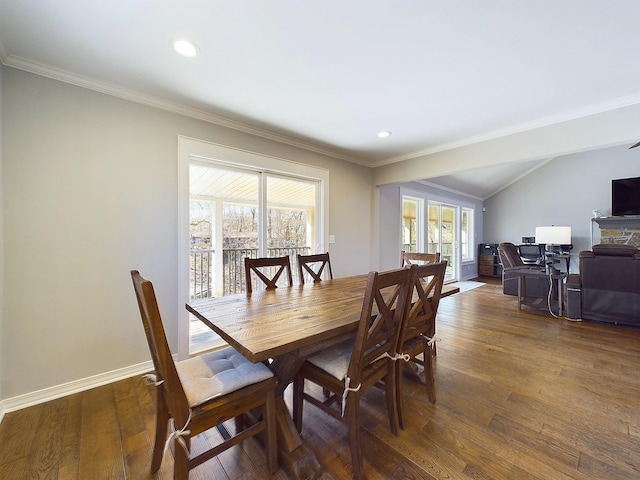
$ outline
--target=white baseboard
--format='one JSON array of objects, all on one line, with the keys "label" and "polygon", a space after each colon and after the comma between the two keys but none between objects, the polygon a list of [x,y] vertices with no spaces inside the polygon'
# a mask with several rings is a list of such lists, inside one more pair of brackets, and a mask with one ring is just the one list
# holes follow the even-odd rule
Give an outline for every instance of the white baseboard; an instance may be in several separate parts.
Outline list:
[{"label": "white baseboard", "polygon": [[10,398],[4,399],[0,402],[0,423],[5,414],[17,410],[83,391],[120,380],[151,371],[154,367],[151,361],[141,363],[120,369],[81,379]]}]

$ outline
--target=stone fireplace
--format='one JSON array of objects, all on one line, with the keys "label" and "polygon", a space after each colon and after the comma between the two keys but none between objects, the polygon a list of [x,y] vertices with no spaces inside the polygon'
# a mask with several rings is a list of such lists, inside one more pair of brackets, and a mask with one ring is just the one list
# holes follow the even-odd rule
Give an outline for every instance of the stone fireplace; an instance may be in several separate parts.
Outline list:
[{"label": "stone fireplace", "polygon": [[640,217],[603,217],[591,219],[600,229],[600,243],[610,243],[630,245],[640,248]]}]

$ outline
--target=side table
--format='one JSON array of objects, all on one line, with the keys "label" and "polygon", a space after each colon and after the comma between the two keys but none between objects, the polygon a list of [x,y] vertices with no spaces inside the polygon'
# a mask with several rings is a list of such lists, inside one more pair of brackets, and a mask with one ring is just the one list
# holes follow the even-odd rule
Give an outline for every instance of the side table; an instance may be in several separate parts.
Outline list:
[{"label": "side table", "polygon": [[567,272],[551,273],[547,273],[541,270],[527,269],[523,269],[519,270],[512,270],[518,277],[518,309],[521,310],[521,306],[524,299],[526,299],[526,285],[525,278],[548,277],[550,284],[550,290],[549,294],[552,294],[553,283],[555,280],[557,287],[559,316],[563,317],[563,308],[564,304],[563,293],[563,281],[568,276]]},{"label": "side table", "polygon": [[555,268],[555,264],[560,262],[561,260],[565,259],[566,268],[565,272],[569,274],[570,266],[570,255],[565,253],[560,254],[558,253],[545,253],[545,257],[546,261],[550,263],[551,267]]}]

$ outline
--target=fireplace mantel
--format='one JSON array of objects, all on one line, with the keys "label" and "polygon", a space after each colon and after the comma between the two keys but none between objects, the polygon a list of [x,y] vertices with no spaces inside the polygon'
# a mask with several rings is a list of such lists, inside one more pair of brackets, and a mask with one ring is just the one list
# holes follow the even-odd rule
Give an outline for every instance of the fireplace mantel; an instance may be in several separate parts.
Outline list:
[{"label": "fireplace mantel", "polygon": [[640,216],[612,216],[610,217],[605,217],[593,218],[592,221],[598,223],[600,228],[617,229],[633,227],[637,227],[640,228]]}]

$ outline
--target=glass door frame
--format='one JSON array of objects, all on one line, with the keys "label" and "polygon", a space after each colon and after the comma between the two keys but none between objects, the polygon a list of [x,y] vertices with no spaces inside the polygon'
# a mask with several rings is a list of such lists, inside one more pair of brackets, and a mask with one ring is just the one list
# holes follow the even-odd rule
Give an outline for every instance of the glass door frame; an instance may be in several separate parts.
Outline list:
[{"label": "glass door frame", "polygon": [[[424,242],[425,238],[424,233],[424,221],[425,217],[424,210],[424,199],[419,197],[407,194],[402,194],[401,199],[401,249],[404,250],[406,244],[404,236],[404,231],[406,227],[405,222],[405,218],[410,218],[405,215],[405,201],[410,202],[414,202],[416,210],[415,221],[416,252],[424,251]],[[408,251],[412,251],[410,243]]]},{"label": "glass door frame", "polygon": [[[460,262],[461,264],[460,245],[461,217],[460,216],[461,207],[452,203],[436,200],[428,200],[427,205],[427,213],[426,224],[429,225],[429,207],[438,206],[438,227],[439,233],[437,251],[440,252],[441,260],[447,259],[443,254],[443,215],[442,213],[444,208],[453,209],[453,228],[454,230],[452,242],[452,250],[450,258],[454,261],[449,261],[447,267],[447,271],[445,275],[445,282],[454,282],[460,280]],[[431,243],[428,237],[429,233],[428,228],[424,235],[427,237],[427,244]]]},{"label": "glass door frame", "polygon": [[189,336],[189,316],[184,306],[189,298],[189,262],[190,250],[189,227],[190,218],[189,205],[189,167],[191,159],[210,161],[220,164],[252,170],[260,170],[276,175],[300,178],[318,182],[317,219],[317,243],[323,246],[328,246],[329,204],[329,170],[299,163],[289,160],[269,156],[178,135],[178,266],[178,282],[177,303],[179,307],[175,317],[178,323],[177,328],[178,360],[188,359],[190,353]]}]

